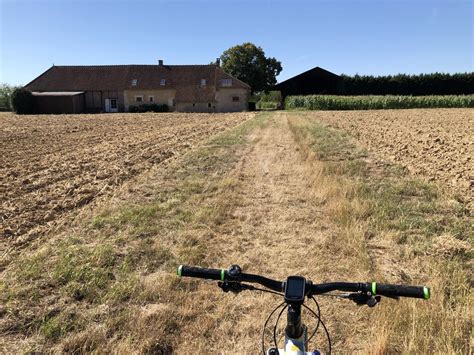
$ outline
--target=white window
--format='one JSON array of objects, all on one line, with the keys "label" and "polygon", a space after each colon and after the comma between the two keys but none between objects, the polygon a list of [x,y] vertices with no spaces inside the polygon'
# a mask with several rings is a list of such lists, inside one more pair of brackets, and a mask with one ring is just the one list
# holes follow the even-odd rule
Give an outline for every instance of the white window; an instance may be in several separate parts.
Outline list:
[{"label": "white window", "polygon": [[166,79],[160,79],[160,85],[163,86],[166,84]]},{"label": "white window", "polygon": [[133,86],[137,86],[138,80],[136,79],[132,79],[131,85]]},{"label": "white window", "polygon": [[148,96],[149,102],[153,103],[154,101],[154,96]]},{"label": "white window", "polygon": [[206,84],[206,79],[201,79],[200,84],[201,86],[205,86]]},{"label": "white window", "polygon": [[232,86],[232,79],[222,79],[222,86],[228,86],[226,87]]},{"label": "white window", "polygon": [[135,96],[135,101],[138,102],[143,102],[143,97],[144,99],[143,95],[139,95]]}]

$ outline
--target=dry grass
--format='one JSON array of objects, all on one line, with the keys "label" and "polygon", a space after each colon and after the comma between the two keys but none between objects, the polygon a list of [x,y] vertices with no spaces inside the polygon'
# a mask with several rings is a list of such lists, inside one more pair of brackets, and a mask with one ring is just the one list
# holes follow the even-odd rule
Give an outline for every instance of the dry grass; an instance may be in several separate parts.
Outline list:
[{"label": "dry grass", "polygon": [[426,284],[432,288],[432,298],[427,302],[413,301],[387,302],[381,306],[367,326],[372,334],[365,350],[374,353],[399,352],[422,353],[468,353],[471,345],[472,320],[470,279],[472,266],[472,219],[467,208],[454,200],[438,186],[410,176],[395,166],[377,164],[369,159],[365,152],[352,145],[348,137],[324,126],[315,119],[306,119],[301,115],[294,115],[290,120],[290,126],[301,146],[307,148],[307,155],[315,154],[325,166],[323,176],[331,182],[325,190],[331,191],[327,212],[339,232],[332,243],[345,249],[347,255],[356,259],[369,271],[372,278],[397,283]]},{"label": "dry grass", "polygon": [[[398,167],[381,163],[355,145],[350,137],[327,128],[301,113],[266,113],[220,135],[169,165],[142,175],[91,211],[85,211],[70,228],[31,244],[7,268],[0,279],[0,352],[51,351],[55,352],[188,353],[233,352],[250,354],[259,351],[260,332],[266,315],[278,302],[275,296],[255,293],[224,294],[213,284],[196,280],[179,280],[173,272],[177,264],[224,267],[237,262],[247,271],[282,279],[289,274],[302,274],[317,282],[341,280],[360,281],[382,281],[429,285],[432,289],[432,300],[384,300],[376,309],[358,308],[351,303],[320,298],[323,317],[330,330],[335,351],[345,353],[360,352],[469,353],[471,336],[470,277],[472,250],[472,220],[465,207],[438,187],[411,177]],[[324,337],[322,333],[317,339],[317,346],[325,351]]]}]

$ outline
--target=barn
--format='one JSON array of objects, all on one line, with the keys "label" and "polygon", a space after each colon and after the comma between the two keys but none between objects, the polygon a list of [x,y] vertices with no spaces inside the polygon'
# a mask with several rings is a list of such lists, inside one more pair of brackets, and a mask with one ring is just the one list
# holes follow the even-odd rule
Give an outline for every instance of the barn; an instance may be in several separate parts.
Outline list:
[{"label": "barn", "polygon": [[36,110],[39,112],[49,114],[76,113],[83,113],[85,106],[85,100],[84,91],[79,91],[77,92],[32,92],[34,99]]},{"label": "barn", "polygon": [[274,88],[274,90],[280,91],[283,97],[294,95],[331,94],[337,94],[342,82],[341,77],[331,72],[319,67],[316,67],[307,71],[286,80],[278,84]]}]

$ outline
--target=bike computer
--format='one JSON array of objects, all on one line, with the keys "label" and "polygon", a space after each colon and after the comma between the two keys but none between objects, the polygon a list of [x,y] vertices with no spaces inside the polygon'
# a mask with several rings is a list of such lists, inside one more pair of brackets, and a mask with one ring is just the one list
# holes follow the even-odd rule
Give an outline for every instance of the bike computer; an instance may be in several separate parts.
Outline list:
[{"label": "bike computer", "polygon": [[285,286],[285,301],[288,303],[304,303],[306,281],[304,277],[296,276],[288,276]]}]

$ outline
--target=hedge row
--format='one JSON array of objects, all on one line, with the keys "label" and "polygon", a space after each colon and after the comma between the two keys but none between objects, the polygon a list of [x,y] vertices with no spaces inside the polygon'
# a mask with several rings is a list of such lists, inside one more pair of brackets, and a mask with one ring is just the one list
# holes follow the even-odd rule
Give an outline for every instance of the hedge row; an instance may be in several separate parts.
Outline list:
[{"label": "hedge row", "polygon": [[285,109],[331,110],[359,110],[382,109],[430,108],[474,107],[474,95],[458,96],[394,96],[390,95],[382,96],[346,96],[324,95],[310,95],[306,96],[290,96],[285,99]]},{"label": "hedge row", "polygon": [[341,75],[341,80],[338,89],[338,94],[345,95],[412,95],[416,96],[421,95],[467,95],[474,94],[474,72],[462,73],[451,74],[439,73],[412,75],[401,74],[392,76],[363,76],[357,75],[353,76]]}]

